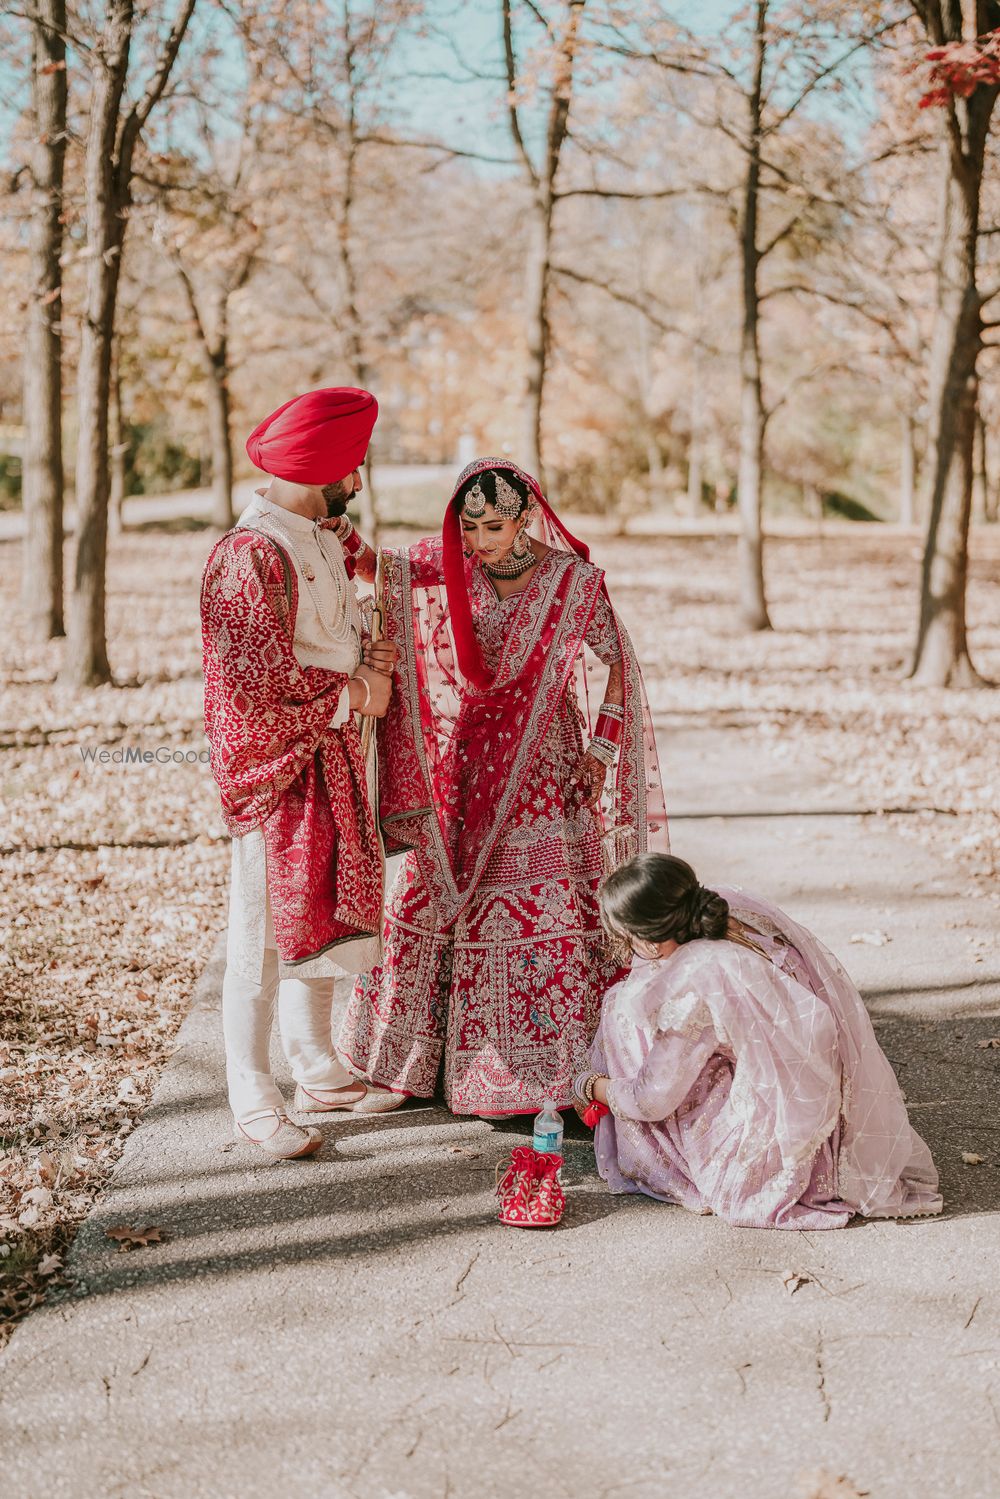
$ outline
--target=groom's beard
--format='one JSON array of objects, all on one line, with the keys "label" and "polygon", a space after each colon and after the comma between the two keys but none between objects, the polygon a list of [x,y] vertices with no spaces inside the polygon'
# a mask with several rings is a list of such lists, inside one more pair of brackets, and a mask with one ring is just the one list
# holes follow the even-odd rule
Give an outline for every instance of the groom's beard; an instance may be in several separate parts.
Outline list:
[{"label": "groom's beard", "polygon": [[350,479],[321,487],[321,492],[326,506],[327,518],[338,518],[344,515],[354,494],[353,483]]}]

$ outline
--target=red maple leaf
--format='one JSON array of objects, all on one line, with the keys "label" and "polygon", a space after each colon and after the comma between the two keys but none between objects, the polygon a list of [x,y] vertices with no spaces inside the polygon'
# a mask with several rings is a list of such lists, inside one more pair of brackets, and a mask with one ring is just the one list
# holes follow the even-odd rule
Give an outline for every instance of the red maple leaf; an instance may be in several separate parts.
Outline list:
[{"label": "red maple leaf", "polygon": [[1000,84],[1000,30],[995,30],[971,42],[956,42],[932,49],[925,54],[925,61],[929,66],[926,88],[919,101],[919,108],[946,106],[956,97],[967,98],[981,85],[994,86]]}]

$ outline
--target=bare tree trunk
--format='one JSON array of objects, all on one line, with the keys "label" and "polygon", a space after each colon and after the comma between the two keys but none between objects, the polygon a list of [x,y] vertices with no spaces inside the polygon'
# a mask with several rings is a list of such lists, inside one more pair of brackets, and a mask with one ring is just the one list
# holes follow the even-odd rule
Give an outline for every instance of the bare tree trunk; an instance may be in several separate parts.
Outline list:
[{"label": "bare tree trunk", "polygon": [[209,456],[212,493],[212,524],[222,532],[229,530],[234,522],[232,496],[234,468],[230,417],[228,321],[229,301],[232,292],[244,283],[250,272],[249,257],[232,283],[218,286],[204,317],[196,295],[194,282],[178,250],[174,248],[171,257],[189,308],[206,377],[206,398]]},{"label": "bare tree trunk", "polygon": [[105,583],[109,489],[109,402],[114,318],[127,206],[120,198],[115,164],[118,123],[128,66],[133,18],[133,0],[111,0],[106,12],[104,65],[94,70],[85,169],[88,268],[77,382],[79,434],[76,473],[76,549],[73,591],[70,598],[68,644],[61,678],[69,685],[84,687],[112,680],[106,645]]},{"label": "bare tree trunk", "polygon": [[698,518],[702,510],[704,481],[703,392],[700,355],[696,348],[693,359],[690,398],[690,438],[688,450],[687,497],[687,509],[691,518]]},{"label": "bare tree trunk", "polygon": [[693,238],[695,255],[693,296],[695,317],[695,339],[692,350],[689,416],[690,435],[686,492],[688,514],[693,518],[699,518],[703,505],[705,441],[705,413],[704,364],[702,346],[704,325],[705,248],[706,242],[703,203],[695,204]]},{"label": "bare tree trunk", "polygon": [[900,476],[899,491],[899,523],[906,526],[912,526],[915,522],[915,494],[917,470],[917,463],[914,416],[910,410],[904,410],[901,415]]},{"label": "bare tree trunk", "polygon": [[545,380],[550,339],[549,334],[548,303],[550,284],[552,210],[551,196],[540,189],[531,210],[524,267],[524,286],[526,353],[522,415],[521,461],[528,472],[537,477],[544,491],[545,481],[541,450],[541,427]]},{"label": "bare tree trunk", "polygon": [[966,629],[967,548],[972,494],[976,396],[976,363],[981,344],[982,312],[975,278],[980,198],[985,142],[997,90],[979,86],[968,100],[954,101],[955,118],[964,120],[961,148],[952,137],[942,145],[942,161],[947,183],[940,247],[936,317],[931,351],[928,450],[924,505],[929,524],[922,569],[919,628],[911,676],[921,684],[952,687],[977,685],[980,681],[969,656]]},{"label": "bare tree trunk", "polygon": [[22,594],[32,639],[43,640],[63,635],[63,503],[61,339],[62,296],[60,258],[63,240],[62,224],[67,95],[65,58],[66,0],[39,0],[27,11],[32,21],[32,87],[33,135],[29,160],[32,188],[29,277],[30,287],[24,363],[23,404],[25,432],[22,493],[26,528]]},{"label": "bare tree trunk", "polygon": [[[652,381],[649,353],[649,327],[647,318],[641,313],[636,314],[636,347],[639,390],[638,399],[642,415],[642,439],[645,450],[648,476],[646,491],[646,507],[661,505],[663,501],[664,483],[663,460],[656,429],[656,419],[649,397]],[[642,245],[640,240],[638,276],[643,283],[643,266]]]},{"label": "bare tree trunk", "polygon": [[984,439],[987,459],[986,466],[988,479],[984,519],[988,523],[995,524],[1000,516],[1000,455],[998,455],[996,444],[991,441],[989,432],[984,424]]},{"label": "bare tree trunk", "polygon": [[231,429],[231,406],[229,388],[229,373],[228,315],[230,291],[227,285],[219,289],[211,313],[211,341],[197,312],[192,282],[182,273],[190,304],[201,338],[202,353],[207,376],[207,409],[212,491],[212,524],[222,532],[229,530],[234,522],[232,496],[234,467]]},{"label": "bare tree trunk", "polygon": [[972,518],[979,522],[985,522],[988,516],[989,502],[989,481],[985,434],[985,426],[981,413],[977,407],[974,424],[973,475],[972,508]]},{"label": "bare tree trunk", "polygon": [[816,523],[818,532],[822,533],[824,514],[823,496],[819,486],[812,482],[805,482],[802,487],[803,508],[806,515]]},{"label": "bare tree trunk", "polygon": [[651,418],[647,417],[647,425],[645,441],[648,475],[648,493],[650,502],[658,506],[663,502],[664,478],[663,458]]},{"label": "bare tree trunk", "polygon": [[230,417],[230,401],[228,379],[228,337],[222,332],[215,346],[208,354],[209,375],[207,400],[212,482],[212,525],[224,532],[231,528],[234,521],[232,498],[233,478],[233,456]]},{"label": "bare tree trunk", "polygon": [[95,56],[90,104],[90,122],[84,169],[88,268],[77,383],[79,433],[76,472],[77,538],[73,585],[68,616],[68,639],[61,680],[72,687],[84,687],[112,681],[106,646],[105,584],[110,481],[109,464],[109,417],[112,349],[121,259],[131,201],[132,164],[136,142],[155,103],[161,98],[196,1],[179,0],[178,14],[162,47],[151,80],[140,100],[122,116],[134,19],[134,0],[106,0]]},{"label": "bare tree trunk", "polygon": [[549,306],[553,212],[556,199],[555,185],[561,152],[567,136],[579,26],[585,0],[564,0],[564,22],[559,36],[542,169],[536,170],[525,144],[516,103],[518,76],[514,49],[510,0],[501,0],[508,89],[508,113],[512,140],[525,168],[532,191],[524,270],[524,308],[526,339],[526,364],[522,410],[522,446],[520,461],[546,488],[542,455],[542,417],[550,341]]},{"label": "bare tree trunk", "polygon": [[741,400],[738,484],[738,502],[741,524],[739,555],[741,617],[747,629],[762,630],[771,628],[766,601],[763,571],[763,539],[761,519],[764,433],[765,427],[759,344],[759,293],[758,276],[760,256],[758,241],[759,187],[761,164],[761,94],[766,41],[767,0],[758,0],[756,11],[753,82],[750,97],[745,188],[741,228],[743,319],[740,362]]},{"label": "bare tree trunk", "polygon": [[[350,0],[344,0],[344,63],[347,85],[347,144],[344,165],[343,190],[338,228],[338,245],[344,293],[344,319],[349,362],[356,385],[367,390],[370,376],[365,356],[363,327],[359,304],[359,294],[352,242],[352,223],[355,198],[358,144],[356,79],[354,66],[355,44],[352,32]],[[363,465],[363,489],[357,501],[362,533],[372,546],[377,546],[380,533],[380,516],[370,456]]]},{"label": "bare tree trunk", "polygon": [[119,536],[123,529],[123,508],[126,485],[126,459],[128,444],[125,435],[125,425],[122,408],[122,398],[120,366],[120,339],[116,336],[113,346],[111,384],[111,404],[109,416],[110,465],[109,518],[109,533],[113,536]]}]

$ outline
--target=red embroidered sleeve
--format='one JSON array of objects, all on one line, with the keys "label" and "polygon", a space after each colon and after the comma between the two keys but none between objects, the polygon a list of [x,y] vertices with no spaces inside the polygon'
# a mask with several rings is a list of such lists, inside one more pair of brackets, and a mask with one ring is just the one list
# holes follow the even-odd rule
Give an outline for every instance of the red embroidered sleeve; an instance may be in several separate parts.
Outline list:
[{"label": "red embroidered sleeve", "polygon": [[424,538],[407,549],[410,566],[411,586],[415,588],[429,588],[444,584],[442,544],[440,535]]},{"label": "red embroidered sleeve", "polygon": [[203,577],[201,601],[205,682],[205,719],[213,773],[220,789],[224,820],[236,835],[258,825],[273,811],[282,794],[311,760],[331,720],[348,679],[346,674],[298,664],[293,648],[296,595],[286,598],[283,566],[272,544],[247,530],[224,535],[210,554]]},{"label": "red embroidered sleeve", "polygon": [[610,666],[621,660],[621,650],[616,619],[612,607],[603,591],[598,596],[597,603],[585,637],[586,644],[603,663]]}]

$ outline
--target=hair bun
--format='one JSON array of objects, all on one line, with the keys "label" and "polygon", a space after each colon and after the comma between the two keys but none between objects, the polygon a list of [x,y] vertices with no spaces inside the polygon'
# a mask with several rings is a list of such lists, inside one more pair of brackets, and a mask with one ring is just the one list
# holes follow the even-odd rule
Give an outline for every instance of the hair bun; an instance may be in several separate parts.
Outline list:
[{"label": "hair bun", "polygon": [[690,902],[690,930],[692,939],[722,940],[726,934],[729,916],[729,904],[720,894],[699,884],[691,893]]}]

